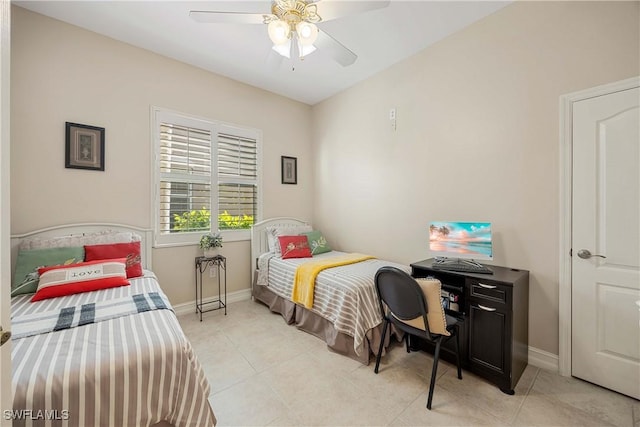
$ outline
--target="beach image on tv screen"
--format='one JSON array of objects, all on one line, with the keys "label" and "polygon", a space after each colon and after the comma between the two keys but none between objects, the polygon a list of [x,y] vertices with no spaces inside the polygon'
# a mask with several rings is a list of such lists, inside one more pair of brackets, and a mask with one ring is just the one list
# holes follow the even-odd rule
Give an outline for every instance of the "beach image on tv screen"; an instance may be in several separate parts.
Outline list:
[{"label": "beach image on tv screen", "polygon": [[453,257],[458,256],[465,257],[492,258],[492,250],[491,224],[486,222],[434,222],[430,224],[429,235],[429,246],[431,251],[440,253],[444,256],[449,256]]}]

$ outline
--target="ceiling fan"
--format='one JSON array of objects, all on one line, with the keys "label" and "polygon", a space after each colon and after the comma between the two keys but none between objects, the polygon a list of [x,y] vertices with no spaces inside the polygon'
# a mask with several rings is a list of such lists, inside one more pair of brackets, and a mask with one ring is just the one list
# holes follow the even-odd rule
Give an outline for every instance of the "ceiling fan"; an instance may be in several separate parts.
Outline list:
[{"label": "ceiling fan", "polygon": [[289,58],[298,56],[302,59],[317,49],[323,50],[342,66],[349,66],[356,61],[357,55],[327,33],[319,29],[315,24],[346,16],[386,7],[389,5],[389,0],[383,1],[376,1],[296,0],[272,0],[271,13],[224,12],[218,11],[196,10],[189,11],[191,18],[198,22],[205,23],[223,23],[266,24],[269,37],[274,44],[272,49],[284,57]]}]

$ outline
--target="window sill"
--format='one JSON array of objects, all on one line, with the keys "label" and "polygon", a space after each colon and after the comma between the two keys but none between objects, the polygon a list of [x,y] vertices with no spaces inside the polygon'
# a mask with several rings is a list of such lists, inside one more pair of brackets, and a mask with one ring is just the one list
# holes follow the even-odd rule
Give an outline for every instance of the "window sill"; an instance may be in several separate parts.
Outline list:
[{"label": "window sill", "polygon": [[[250,230],[222,230],[221,234],[223,238],[223,244],[232,242],[249,241],[251,237]],[[156,242],[153,244],[153,248],[165,248],[178,247],[199,245],[199,240],[201,235],[206,233],[203,233],[198,235],[196,239],[188,241],[178,242]]]}]

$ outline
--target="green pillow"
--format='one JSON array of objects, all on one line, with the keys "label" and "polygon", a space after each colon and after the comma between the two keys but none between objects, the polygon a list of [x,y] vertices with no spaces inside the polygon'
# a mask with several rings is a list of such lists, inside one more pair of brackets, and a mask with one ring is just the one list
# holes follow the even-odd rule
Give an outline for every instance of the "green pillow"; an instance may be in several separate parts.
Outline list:
[{"label": "green pillow", "polygon": [[82,262],[84,259],[84,247],[50,248],[19,251],[12,286],[11,296],[36,292],[38,283],[38,279],[37,268],[45,266],[61,265]]},{"label": "green pillow", "polygon": [[312,231],[310,232],[301,233],[301,235],[306,235],[308,239],[309,245],[311,249],[312,255],[315,255],[328,252],[332,250],[325,239],[320,231]]}]

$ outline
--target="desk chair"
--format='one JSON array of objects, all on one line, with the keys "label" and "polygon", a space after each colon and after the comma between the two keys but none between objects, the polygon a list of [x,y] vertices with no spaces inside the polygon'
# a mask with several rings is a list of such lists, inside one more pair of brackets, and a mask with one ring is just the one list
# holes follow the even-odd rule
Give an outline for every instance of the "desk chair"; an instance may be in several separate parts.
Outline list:
[{"label": "desk chair", "polygon": [[[418,281],[403,271],[394,267],[382,267],[377,272],[375,278],[376,289],[384,322],[380,346],[377,354],[374,372],[377,374],[387,330],[392,322],[396,328],[408,334],[431,341],[435,344],[435,350],[428,398],[426,407],[431,411],[431,406],[441,346],[442,342],[451,338],[455,338],[455,344],[458,378],[462,379],[460,363],[458,323],[457,319],[451,316],[445,315],[441,302],[440,292],[441,284],[437,279],[423,279]],[[407,335],[407,352],[410,352]]]}]

